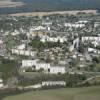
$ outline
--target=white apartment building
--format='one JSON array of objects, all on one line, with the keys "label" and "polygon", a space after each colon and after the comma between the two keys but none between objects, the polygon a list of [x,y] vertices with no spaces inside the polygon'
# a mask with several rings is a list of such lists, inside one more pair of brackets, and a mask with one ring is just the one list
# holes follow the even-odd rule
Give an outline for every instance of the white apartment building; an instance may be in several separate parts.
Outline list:
[{"label": "white apartment building", "polygon": [[0,79],[0,88],[4,87],[3,86],[3,81],[4,80]]},{"label": "white apartment building", "polygon": [[25,89],[41,89],[43,87],[58,86],[62,86],[62,87],[66,86],[66,82],[64,81],[43,81],[43,82],[33,85],[25,87]]},{"label": "white apartment building", "polygon": [[54,37],[45,36],[41,37],[41,40],[39,41],[43,42],[47,42],[45,41],[52,42],[57,42],[60,41],[58,42],[63,43],[68,40],[66,39],[68,38],[62,37]]},{"label": "white apartment building", "polygon": [[42,68],[43,69],[46,71],[50,68],[50,63],[37,63],[36,66],[36,70],[38,70]]},{"label": "white apartment building", "polygon": [[16,30],[10,34],[13,36],[15,36],[20,34],[21,33],[17,30]]},{"label": "white apartment building", "polygon": [[77,23],[85,24],[89,22],[90,21],[84,20],[78,20],[80,21],[76,22]]},{"label": "white apartment building", "polygon": [[92,53],[90,52],[95,53],[96,53],[100,54],[100,50],[99,50],[92,48],[88,48],[88,52]]},{"label": "white apartment building", "polygon": [[11,49],[12,54],[22,55],[27,56],[35,56],[36,54],[36,52],[32,51],[25,50],[15,49]]},{"label": "white apartment building", "polygon": [[[34,70],[38,70],[42,69],[46,72],[44,73],[57,74],[59,73],[64,74],[66,72],[65,69],[64,65],[63,67],[61,66],[51,66],[51,64],[49,63],[41,62],[41,63],[37,61],[39,60],[22,60],[22,64],[21,68],[23,69],[24,68],[23,72],[25,72],[25,69],[30,68],[32,68]],[[34,66],[34,67],[33,68],[33,66]]]},{"label": "white apartment building", "polygon": [[58,66],[51,66],[49,70],[49,73],[54,74],[58,74],[59,73],[63,74],[66,73],[65,68],[66,67]]},{"label": "white apartment building", "polygon": [[34,65],[34,69],[37,70],[41,69],[41,68],[45,70],[48,70],[50,67],[50,63],[45,63],[41,62],[41,63],[37,61],[39,60],[22,60],[22,68],[27,68],[31,67],[31,69]]},{"label": "white apartment building", "polygon": [[72,45],[69,47],[69,50],[71,53],[74,49],[74,45]]},{"label": "white apartment building", "polygon": [[29,67],[36,66],[38,60],[22,60],[22,68]]},{"label": "white apartment building", "polygon": [[25,46],[25,44],[20,44],[22,45],[17,46],[17,49],[21,50],[25,49],[26,44]]},{"label": "white apartment building", "polygon": [[43,25],[49,26],[52,25],[52,22],[48,21],[50,22],[43,21],[42,24]]},{"label": "white apartment building", "polygon": [[0,41],[0,45],[4,43],[3,42],[1,38]]},{"label": "white apartment building", "polygon": [[42,30],[46,30],[46,27],[40,26],[35,26],[31,28],[30,31],[30,32]]},{"label": "white apartment building", "polygon": [[100,42],[100,37],[92,36],[85,36],[87,37],[82,37],[82,42],[89,41],[95,41]]},{"label": "white apartment building", "polygon": [[85,24],[79,23],[65,23],[64,25],[65,27],[76,28],[80,28],[85,27]]},{"label": "white apartment building", "polygon": [[66,86],[66,82],[64,81],[43,81],[42,83],[42,87],[45,86],[58,86],[56,85],[62,86]]}]

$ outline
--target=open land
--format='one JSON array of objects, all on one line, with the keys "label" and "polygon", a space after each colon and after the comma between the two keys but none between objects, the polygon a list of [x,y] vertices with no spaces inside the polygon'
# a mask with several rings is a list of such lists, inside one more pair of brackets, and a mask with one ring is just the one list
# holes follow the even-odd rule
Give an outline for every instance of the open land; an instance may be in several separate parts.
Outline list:
[{"label": "open land", "polygon": [[71,11],[59,11],[45,12],[34,12],[26,13],[22,13],[10,14],[12,16],[42,16],[56,14],[64,14],[75,15],[80,12],[83,13],[90,13],[97,14],[97,11],[95,10],[75,10]]},{"label": "open land", "polygon": [[76,88],[70,88],[62,89],[48,90],[38,91],[34,91],[18,95],[12,96],[7,97],[2,100],[100,100],[100,86],[96,86],[98,87],[90,87]]}]

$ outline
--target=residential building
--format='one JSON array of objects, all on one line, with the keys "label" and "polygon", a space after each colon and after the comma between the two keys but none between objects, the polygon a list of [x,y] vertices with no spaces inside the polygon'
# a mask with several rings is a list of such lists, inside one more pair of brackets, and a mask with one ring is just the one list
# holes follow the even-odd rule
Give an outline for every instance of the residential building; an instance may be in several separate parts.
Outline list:
[{"label": "residential building", "polygon": [[35,51],[25,50],[15,49],[11,49],[12,54],[22,55],[27,56],[33,56],[33,58],[36,54],[36,52]]},{"label": "residential building", "polygon": [[3,81],[4,80],[0,79],[0,88],[4,87],[3,86]]},{"label": "residential building", "polygon": [[48,72],[52,74],[57,74],[61,73],[62,74],[66,73],[65,68],[64,66],[51,66],[49,70],[48,68]]},{"label": "residential building", "polygon": [[43,81],[42,83],[42,87],[47,86],[59,86],[57,85],[62,86],[66,86],[66,82],[64,81]]}]

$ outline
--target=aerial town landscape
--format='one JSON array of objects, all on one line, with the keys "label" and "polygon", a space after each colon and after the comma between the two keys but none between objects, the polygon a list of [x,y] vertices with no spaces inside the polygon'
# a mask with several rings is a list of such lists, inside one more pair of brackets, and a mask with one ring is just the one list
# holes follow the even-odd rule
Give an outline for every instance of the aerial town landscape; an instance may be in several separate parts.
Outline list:
[{"label": "aerial town landscape", "polygon": [[100,90],[100,13],[96,10],[75,10],[73,11],[61,11],[47,12],[21,13],[5,14],[7,15],[1,14],[0,17],[0,100],[23,100],[21,99],[30,100],[86,100],[100,100],[100,94],[99,96]]}]

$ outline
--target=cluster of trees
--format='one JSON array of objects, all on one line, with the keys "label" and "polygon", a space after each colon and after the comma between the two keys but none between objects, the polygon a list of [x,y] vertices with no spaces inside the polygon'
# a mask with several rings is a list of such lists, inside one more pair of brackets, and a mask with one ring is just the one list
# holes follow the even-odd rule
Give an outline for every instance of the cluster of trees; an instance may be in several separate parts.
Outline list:
[{"label": "cluster of trees", "polygon": [[11,17],[7,16],[7,17],[2,18],[4,17],[0,17],[1,18],[0,23],[0,29],[3,29],[5,31],[11,31],[12,32],[14,30],[20,30],[21,27],[25,29],[27,29],[31,26],[35,24],[36,26],[38,24],[39,20],[39,18],[37,17],[23,17],[25,16],[19,17]]},{"label": "cluster of trees", "polygon": [[71,74],[70,76],[70,74],[66,76],[66,86],[69,87],[76,87],[78,83],[82,82],[82,81],[86,80],[87,76],[86,78],[86,75],[82,74],[84,75],[75,74]]},{"label": "cluster of trees", "polygon": [[7,80],[9,77],[13,76],[16,72],[16,68],[17,64],[16,61],[12,60],[13,61],[6,59],[0,58],[0,71],[2,74],[2,76],[3,80]]},{"label": "cluster of trees", "polygon": [[41,83],[43,81],[65,81],[66,83],[66,87],[76,87],[78,83],[83,81],[86,80],[87,77],[83,74],[84,75],[80,75],[76,74],[72,75],[67,73],[68,74],[59,74],[55,75],[47,74],[39,73],[35,75],[35,77],[30,78],[23,76],[19,76],[19,84],[23,86],[31,85]]},{"label": "cluster of trees", "polygon": [[40,50],[43,50],[45,48],[49,48],[58,47],[62,47],[63,44],[60,43],[60,41],[56,42],[44,42],[46,43],[41,42],[39,37],[38,36],[34,37],[34,38],[31,43],[28,44],[30,45],[34,48],[36,48]]}]

